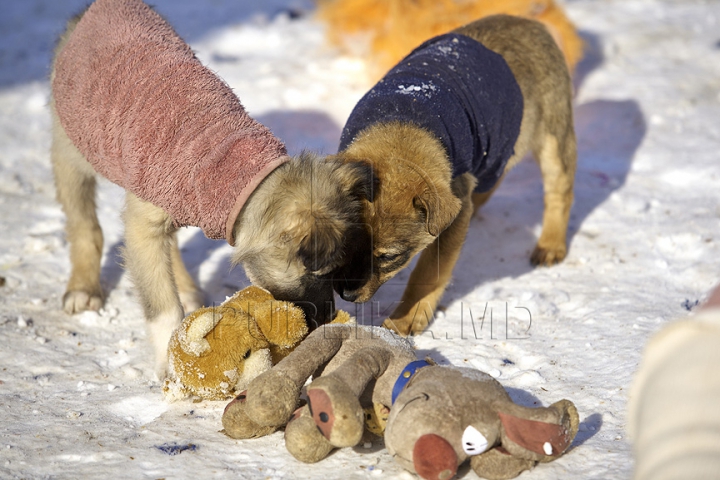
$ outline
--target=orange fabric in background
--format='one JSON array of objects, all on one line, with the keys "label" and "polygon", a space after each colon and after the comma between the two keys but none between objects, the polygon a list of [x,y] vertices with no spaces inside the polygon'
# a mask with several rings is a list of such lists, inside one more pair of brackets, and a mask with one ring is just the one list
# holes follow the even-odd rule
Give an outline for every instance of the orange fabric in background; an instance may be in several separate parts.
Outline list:
[{"label": "orange fabric in background", "polygon": [[583,43],[571,21],[567,17],[561,7],[552,0],[318,0],[318,15],[328,26],[327,34],[330,41],[349,50],[359,34],[368,36],[370,51],[366,53],[372,75],[379,78],[414,48],[425,40],[486,16],[502,13],[532,18],[546,25],[563,52],[571,74],[583,54]]}]

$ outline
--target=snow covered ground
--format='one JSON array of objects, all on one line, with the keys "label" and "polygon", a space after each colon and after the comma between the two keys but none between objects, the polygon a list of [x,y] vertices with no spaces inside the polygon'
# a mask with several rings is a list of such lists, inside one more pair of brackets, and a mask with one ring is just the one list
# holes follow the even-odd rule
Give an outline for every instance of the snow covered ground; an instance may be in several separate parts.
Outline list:
[{"label": "snow covered ground", "polygon": [[[568,259],[554,268],[530,269],[528,257],[539,231],[542,203],[539,171],[530,161],[516,168],[475,220],[449,290],[431,331],[415,340],[420,352],[442,363],[473,366],[497,376],[516,400],[529,406],[568,398],[576,403],[583,423],[570,453],[527,474],[523,478],[619,479],[631,476],[633,461],[625,429],[629,387],[647,337],[669,321],[687,314],[720,278],[720,223],[718,151],[720,136],[720,1],[567,0],[561,2],[588,42],[588,52],[577,74],[576,123],[580,149]],[[106,242],[102,280],[108,294],[105,310],[69,317],[58,309],[69,269],[61,209],[55,202],[50,165],[47,67],[54,39],[68,17],[87,3],[83,0],[4,0],[0,15],[0,477],[5,478],[340,478],[412,478],[398,467],[379,442],[338,452],[316,465],[299,464],[285,451],[281,433],[243,443],[218,434],[224,402],[165,403],[153,374],[141,311],[119,261],[121,190],[103,182],[98,198]],[[230,83],[252,115],[272,128],[294,152],[306,148],[333,153],[345,118],[369,85],[362,60],[342,55],[325,45],[322,27],[310,17],[312,4],[308,1],[158,0],[153,2],[206,63]],[[215,302],[248,283],[241,269],[229,270],[229,246],[208,240],[196,229],[182,231],[183,253],[190,270]],[[380,320],[399,297],[407,271],[362,306],[340,303],[364,323]],[[476,477],[465,467],[459,476]]]}]

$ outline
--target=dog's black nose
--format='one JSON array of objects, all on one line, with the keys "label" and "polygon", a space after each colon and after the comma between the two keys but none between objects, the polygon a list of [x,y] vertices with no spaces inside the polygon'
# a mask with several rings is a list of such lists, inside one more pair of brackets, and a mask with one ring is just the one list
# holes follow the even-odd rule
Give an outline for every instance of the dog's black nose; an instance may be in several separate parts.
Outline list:
[{"label": "dog's black nose", "polygon": [[344,290],[341,292],[339,292],[339,294],[343,300],[351,302],[355,302],[359,295],[358,291],[356,290]]},{"label": "dog's black nose", "polygon": [[336,277],[333,282],[333,287],[335,291],[344,301],[355,302],[359,296],[360,287],[362,286],[362,282],[348,280],[344,276],[340,278]]}]

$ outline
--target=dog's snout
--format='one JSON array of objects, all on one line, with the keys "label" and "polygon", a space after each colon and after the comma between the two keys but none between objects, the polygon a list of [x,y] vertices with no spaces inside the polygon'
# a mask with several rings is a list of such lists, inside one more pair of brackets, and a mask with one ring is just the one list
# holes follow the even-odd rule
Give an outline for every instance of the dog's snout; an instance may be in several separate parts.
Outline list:
[{"label": "dog's snout", "polygon": [[339,275],[336,276],[333,280],[333,288],[343,300],[351,302],[357,302],[362,293],[363,288],[367,280],[363,279],[354,279],[346,270]]},{"label": "dog's snout", "polygon": [[371,260],[368,254],[356,252],[351,262],[343,269],[335,273],[333,277],[333,287],[342,299],[352,302],[364,302],[361,297],[364,297],[363,292],[372,278]]},{"label": "dog's snout", "polygon": [[370,283],[366,282],[362,282],[339,280],[334,280],[334,289],[343,300],[355,303],[364,303],[370,300],[375,290],[371,288]]},{"label": "dog's snout", "polygon": [[351,302],[355,302],[359,296],[359,292],[356,290],[339,289],[339,294],[340,296],[343,300]]},{"label": "dog's snout", "polygon": [[305,320],[310,331],[323,324],[331,322],[335,317],[336,313],[333,287],[331,279],[308,274],[299,281],[300,287],[289,289],[266,287],[273,295],[277,300],[281,300],[293,302],[296,306],[302,309],[305,316]]},{"label": "dog's snout", "polygon": [[332,273],[333,287],[342,299],[352,302],[366,301],[361,299],[362,293],[372,276],[372,242],[368,225],[363,225],[363,228],[359,228],[355,233],[352,240],[347,246],[345,264]]}]

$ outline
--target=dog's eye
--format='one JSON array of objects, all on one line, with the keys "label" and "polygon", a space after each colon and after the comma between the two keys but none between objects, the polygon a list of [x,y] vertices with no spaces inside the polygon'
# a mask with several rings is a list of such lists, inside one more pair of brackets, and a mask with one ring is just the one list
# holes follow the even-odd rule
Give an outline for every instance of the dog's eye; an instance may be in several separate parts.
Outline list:
[{"label": "dog's eye", "polygon": [[472,456],[482,453],[488,448],[488,440],[476,429],[472,426],[468,426],[465,430],[462,436],[462,448],[467,455]]},{"label": "dog's eye", "polygon": [[380,262],[388,263],[393,261],[400,257],[401,254],[397,253],[383,253],[385,254],[378,255],[377,258]]}]

